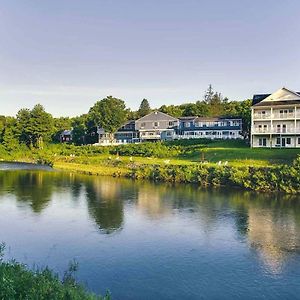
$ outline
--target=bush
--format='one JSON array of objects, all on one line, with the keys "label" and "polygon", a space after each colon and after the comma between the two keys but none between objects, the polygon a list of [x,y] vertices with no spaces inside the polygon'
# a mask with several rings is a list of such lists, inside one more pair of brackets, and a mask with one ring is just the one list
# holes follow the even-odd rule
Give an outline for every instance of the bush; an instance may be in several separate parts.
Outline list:
[{"label": "bush", "polygon": [[13,260],[8,262],[3,261],[3,251],[4,247],[2,243],[1,247],[0,270],[0,299],[42,299],[61,300],[65,299],[74,300],[106,300],[111,299],[109,295],[104,297],[98,296],[88,292],[80,285],[76,282],[73,276],[73,272],[77,270],[72,263],[69,269],[66,273],[63,280],[59,279],[58,275],[53,273],[48,267],[40,270],[28,270],[26,266]]}]

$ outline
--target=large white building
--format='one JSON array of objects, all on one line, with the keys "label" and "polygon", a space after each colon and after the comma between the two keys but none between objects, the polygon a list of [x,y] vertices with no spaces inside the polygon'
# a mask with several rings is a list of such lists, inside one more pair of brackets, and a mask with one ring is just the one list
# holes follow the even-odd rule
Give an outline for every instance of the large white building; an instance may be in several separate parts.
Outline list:
[{"label": "large white building", "polygon": [[251,147],[257,147],[282,148],[293,148],[300,147],[300,92],[295,92],[286,88],[282,88],[272,94],[266,94],[254,95],[253,100],[251,122]]}]

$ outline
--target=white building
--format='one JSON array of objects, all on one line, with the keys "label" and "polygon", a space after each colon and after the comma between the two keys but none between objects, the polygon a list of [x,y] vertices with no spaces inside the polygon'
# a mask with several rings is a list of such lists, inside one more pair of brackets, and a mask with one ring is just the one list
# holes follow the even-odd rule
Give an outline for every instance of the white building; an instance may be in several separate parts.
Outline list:
[{"label": "white building", "polygon": [[268,94],[254,95],[253,100],[251,123],[251,147],[257,147],[284,148],[291,148],[300,147],[300,93],[292,91],[286,88],[282,88],[272,94]]}]

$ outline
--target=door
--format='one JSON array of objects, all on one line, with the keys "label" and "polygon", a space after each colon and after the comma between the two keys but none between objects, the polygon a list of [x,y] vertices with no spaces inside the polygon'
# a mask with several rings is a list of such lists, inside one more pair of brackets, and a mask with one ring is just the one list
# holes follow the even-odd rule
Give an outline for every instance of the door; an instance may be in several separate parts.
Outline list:
[{"label": "door", "polygon": [[266,147],[267,145],[267,139],[265,138],[263,138],[263,147]]},{"label": "door", "polygon": [[281,146],[284,147],[286,146],[286,138],[282,138],[281,142]]}]

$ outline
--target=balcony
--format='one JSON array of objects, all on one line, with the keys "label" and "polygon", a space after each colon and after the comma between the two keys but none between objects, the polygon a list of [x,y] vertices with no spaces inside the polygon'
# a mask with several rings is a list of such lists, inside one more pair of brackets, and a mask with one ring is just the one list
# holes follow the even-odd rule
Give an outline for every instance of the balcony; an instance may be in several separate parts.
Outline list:
[{"label": "balcony", "polygon": [[258,120],[266,120],[271,119],[272,115],[270,114],[264,114],[258,113],[254,113],[253,118],[253,119]]},{"label": "balcony", "polygon": [[296,115],[293,111],[293,113],[280,113],[266,114],[254,113],[253,115],[253,119],[256,120],[265,120],[278,119],[282,120],[287,119],[296,119],[294,118],[300,119],[300,112],[297,111]]},{"label": "balcony", "polygon": [[296,127],[298,128],[254,128],[252,131],[253,134],[300,134],[300,128]]},{"label": "balcony", "polygon": [[274,113],[272,117],[272,119],[294,119],[295,117],[295,113]]}]

